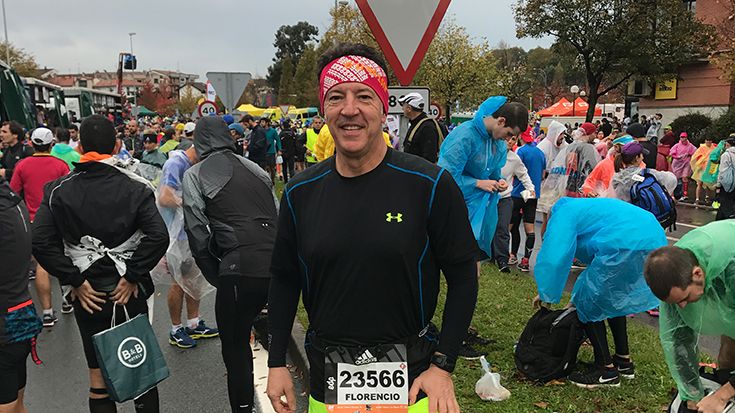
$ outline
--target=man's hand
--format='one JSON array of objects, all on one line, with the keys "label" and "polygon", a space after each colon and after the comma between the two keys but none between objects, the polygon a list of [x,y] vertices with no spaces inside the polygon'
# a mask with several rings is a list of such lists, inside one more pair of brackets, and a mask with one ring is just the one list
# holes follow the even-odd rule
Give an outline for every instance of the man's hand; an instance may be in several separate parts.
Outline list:
[{"label": "man's hand", "polygon": [[409,405],[415,404],[420,389],[425,392],[429,400],[429,413],[459,413],[460,409],[456,399],[451,374],[431,364],[428,370],[419,375],[414,381],[409,393]]},{"label": "man's hand", "polygon": [[494,192],[498,190],[498,181],[492,180],[477,180],[476,186],[480,189],[487,192]]},{"label": "man's hand", "polygon": [[[266,393],[271,402],[274,409],[277,413],[286,413],[295,412],[296,406],[296,401],[293,383],[289,370],[285,367],[269,368],[269,370]],[[287,398],[285,403],[282,398],[284,396]]]},{"label": "man's hand", "polygon": [[698,412],[707,413],[722,413],[726,405],[726,400],[724,400],[715,392],[706,397],[699,402],[696,406]]},{"label": "man's hand", "polygon": [[123,277],[122,276],[115,289],[112,293],[111,298],[116,304],[121,305],[126,305],[132,294],[137,298],[138,294],[138,287],[137,283],[132,283]]},{"label": "man's hand", "polygon": [[94,311],[101,311],[101,305],[105,303],[105,293],[96,291],[92,288],[90,284],[86,279],[81,286],[72,289],[72,297],[78,299],[83,309],[92,315]]},{"label": "man's hand", "polygon": [[0,177],[1,177],[5,178],[6,174],[6,170],[7,169],[4,168],[0,169]]},{"label": "man's hand", "polygon": [[505,180],[501,179],[497,181],[497,188],[499,192],[501,192],[507,190],[508,186],[508,184]]}]

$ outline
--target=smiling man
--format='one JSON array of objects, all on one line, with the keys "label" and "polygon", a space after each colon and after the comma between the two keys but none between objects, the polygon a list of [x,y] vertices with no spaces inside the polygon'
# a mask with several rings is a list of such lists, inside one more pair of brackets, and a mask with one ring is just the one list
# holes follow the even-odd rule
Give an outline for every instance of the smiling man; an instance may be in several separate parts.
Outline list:
[{"label": "smiling man", "polygon": [[[660,338],[666,360],[682,399],[688,401],[688,407],[694,411],[718,413],[722,412],[728,400],[735,396],[735,305],[733,298],[735,287],[735,249],[730,241],[735,230],[735,220],[723,220],[714,222],[689,232],[674,245],[661,248],[651,253],[645,265],[644,272],[647,283],[655,295],[662,300],[660,307]],[[719,390],[706,397],[698,373],[698,335],[721,335],[721,341],[717,373],[719,381],[724,384]]]},{"label": "smiling man", "polygon": [[[387,148],[382,131],[388,108],[386,65],[375,51],[363,45],[341,44],[324,54],[319,61],[320,97],[327,124],[334,137],[337,154],[299,174],[287,184],[283,197],[271,268],[272,276],[269,299],[270,367],[267,392],[277,413],[293,412],[296,407],[291,374],[286,367],[286,351],[300,293],[310,319],[305,348],[310,362],[310,413],[333,411],[353,411],[365,408],[366,401],[374,412],[392,408],[412,412],[459,412],[451,376],[459,346],[467,330],[476,302],[475,258],[478,252],[460,190],[446,171],[420,158]],[[441,271],[445,274],[448,289],[441,333],[431,322],[437,304]]]}]

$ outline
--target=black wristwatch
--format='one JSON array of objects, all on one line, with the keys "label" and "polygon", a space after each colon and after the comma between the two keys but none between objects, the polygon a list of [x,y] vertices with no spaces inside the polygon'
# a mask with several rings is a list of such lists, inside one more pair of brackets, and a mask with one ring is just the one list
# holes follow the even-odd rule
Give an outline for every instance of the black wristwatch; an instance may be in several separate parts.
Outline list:
[{"label": "black wristwatch", "polygon": [[446,355],[439,353],[434,353],[431,359],[431,363],[443,370],[449,373],[451,373],[454,371],[456,362],[451,362]]}]

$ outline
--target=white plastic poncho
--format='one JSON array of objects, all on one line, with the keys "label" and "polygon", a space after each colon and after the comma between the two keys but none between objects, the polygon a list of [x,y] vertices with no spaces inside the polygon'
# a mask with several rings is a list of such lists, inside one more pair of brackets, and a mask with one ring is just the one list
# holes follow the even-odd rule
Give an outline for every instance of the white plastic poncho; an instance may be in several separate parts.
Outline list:
[{"label": "white plastic poncho", "polygon": [[[183,210],[181,206],[174,208],[162,206],[159,200],[158,207],[169,233],[169,246],[165,255],[151,273],[154,283],[171,285],[174,281],[191,297],[198,300],[214,290],[213,286],[209,284],[196,264],[191,252],[186,234]],[[157,197],[160,201],[161,192],[165,190],[171,190],[178,199],[182,199],[182,180],[184,172],[191,164],[183,151],[171,151],[169,155],[170,159],[164,165]]]},{"label": "white plastic poncho", "polygon": [[549,126],[546,136],[537,146],[545,155],[546,163],[546,171],[550,170],[555,159],[559,152],[569,144],[563,138],[559,145],[556,144],[558,137],[566,130],[566,126],[557,121],[552,121]]},{"label": "white plastic poncho", "polygon": [[606,198],[561,198],[553,208],[534,271],[538,292],[542,301],[557,304],[561,299],[574,257],[589,265],[578,277],[573,288],[571,301],[575,304],[580,321],[585,323],[598,321],[645,311],[656,307],[659,303],[644,279],[643,268],[646,257],[652,251],[667,244],[665,232],[654,216],[650,212],[616,199]]},{"label": "white plastic poncho", "polygon": [[498,180],[502,178],[501,171],[506,162],[507,146],[505,140],[493,138],[488,132],[484,124],[484,118],[490,116],[506,103],[507,98],[503,96],[494,96],[487,99],[479,108],[471,122],[465,122],[452,130],[443,143],[441,147],[438,165],[450,173],[462,191],[468,210],[471,227],[480,247],[488,256],[492,256],[491,246],[497,223],[499,193],[495,192],[487,192],[476,187],[477,180]]},{"label": "white plastic poncho", "polygon": [[698,341],[699,335],[727,336],[735,339],[735,245],[732,241],[735,233],[735,220],[721,220],[693,230],[683,236],[674,246],[691,251],[696,257],[700,267],[704,269],[705,277],[704,295],[696,302],[687,304],[683,309],[674,304],[661,302],[660,307],[659,332],[665,358],[683,400],[699,400],[705,396],[698,370],[699,357]]}]

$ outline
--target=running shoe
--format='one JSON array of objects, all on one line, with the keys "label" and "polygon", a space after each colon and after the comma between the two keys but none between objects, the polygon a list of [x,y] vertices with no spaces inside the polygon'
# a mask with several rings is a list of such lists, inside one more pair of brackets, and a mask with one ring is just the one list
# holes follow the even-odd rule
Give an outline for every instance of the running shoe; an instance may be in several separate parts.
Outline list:
[{"label": "running shoe", "polygon": [[479,351],[474,348],[469,344],[464,341],[460,347],[458,355],[462,358],[468,360],[477,360],[484,356],[488,354],[485,352]]},{"label": "running shoe", "polygon": [[508,265],[516,265],[518,262],[517,256],[514,254],[510,254],[508,262]]},{"label": "running shoe", "polygon": [[480,336],[478,331],[473,328],[470,328],[467,333],[467,335],[465,339],[465,343],[473,346],[477,345],[478,346],[486,346],[497,342],[494,340],[490,339]]},{"label": "running shoe", "polygon": [[635,364],[629,359],[622,358],[614,354],[613,358],[613,362],[619,373],[621,377],[629,380],[635,378]]},{"label": "running shoe", "polygon": [[582,269],[587,267],[587,265],[583,263],[579,260],[576,258],[574,258],[572,266],[573,269]]},{"label": "running shoe", "polygon": [[500,272],[503,273],[510,273],[510,269],[507,264],[501,263],[499,263],[498,266]]},{"label": "running shoe", "polygon": [[199,320],[197,327],[193,329],[186,327],[186,332],[191,338],[196,340],[201,339],[218,337],[219,335],[218,329],[206,326],[204,320]]},{"label": "running shoe", "polygon": [[29,280],[35,280],[36,276],[36,268],[33,264],[29,269],[28,272]]},{"label": "running shoe", "polygon": [[70,288],[66,291],[61,290],[63,291],[62,297],[62,301],[61,310],[62,314],[69,314],[73,312],[74,310],[73,306],[71,303],[71,288]]},{"label": "running shoe", "polygon": [[677,200],[679,201],[677,202],[688,202],[688,197],[684,196],[683,196]]},{"label": "running shoe", "polygon": [[48,314],[44,313],[42,319],[44,328],[45,327],[53,327],[58,320],[57,315],[56,317],[55,313]]},{"label": "running shoe", "polygon": [[530,270],[529,263],[529,259],[525,257],[523,257],[517,267],[520,270],[523,272],[529,272]]},{"label": "running shoe", "polygon": [[620,375],[617,369],[613,368],[602,368],[594,366],[585,372],[578,371],[569,375],[568,380],[573,384],[579,387],[591,389],[602,387],[620,387]]},{"label": "running shoe", "polygon": [[170,333],[169,340],[170,344],[183,349],[193,348],[198,344],[187,332],[183,327],[179,327],[175,333]]},{"label": "running shoe", "polygon": [[719,209],[721,204],[720,203],[719,201],[713,201],[712,204],[712,206],[714,210],[718,210]]}]

